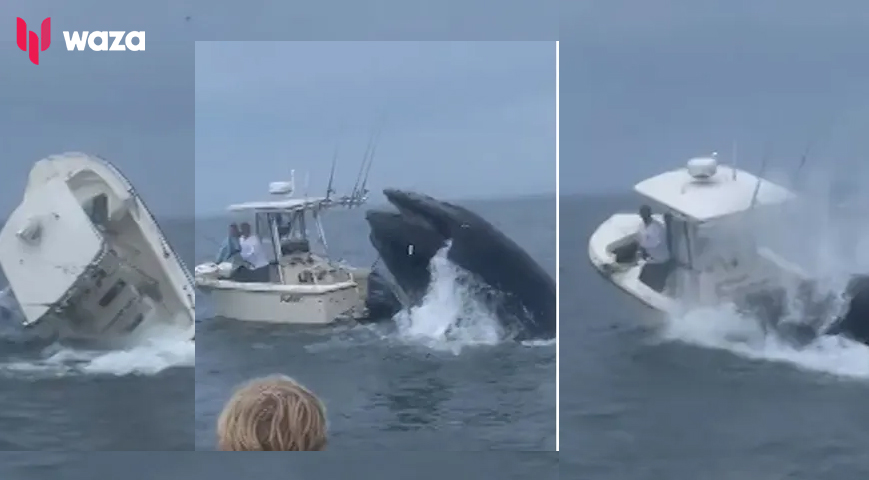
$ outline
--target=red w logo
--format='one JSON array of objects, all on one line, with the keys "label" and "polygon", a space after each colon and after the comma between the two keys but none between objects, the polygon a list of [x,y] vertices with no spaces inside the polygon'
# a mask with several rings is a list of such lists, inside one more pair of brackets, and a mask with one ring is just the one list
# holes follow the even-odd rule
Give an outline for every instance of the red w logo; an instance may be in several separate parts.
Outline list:
[{"label": "red w logo", "polygon": [[[34,31],[29,31],[26,22],[18,16],[16,28],[17,44],[22,51],[29,52],[29,59],[34,65],[39,65],[39,52],[44,51],[50,46],[51,40],[50,28],[51,22],[50,17],[44,19],[41,25],[39,37]],[[28,49],[28,35],[29,37],[29,51]]]}]

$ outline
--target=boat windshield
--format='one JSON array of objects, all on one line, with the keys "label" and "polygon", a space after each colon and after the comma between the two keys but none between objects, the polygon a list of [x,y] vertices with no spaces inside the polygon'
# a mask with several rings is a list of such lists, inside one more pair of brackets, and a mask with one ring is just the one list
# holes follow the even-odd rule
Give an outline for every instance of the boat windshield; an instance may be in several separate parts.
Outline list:
[{"label": "boat windshield", "polygon": [[665,219],[668,232],[668,236],[669,246],[671,254],[678,264],[685,266],[692,266],[692,254],[691,250],[693,247],[690,242],[692,225],[685,221],[669,214]]},{"label": "boat windshield", "polygon": [[279,260],[278,255],[278,251],[275,247],[276,240],[274,227],[278,225],[276,222],[278,213],[257,213],[256,218],[255,234],[258,236],[263,247],[264,253],[269,262],[274,262]]},{"label": "boat windshield", "polygon": [[270,261],[276,261],[280,257],[300,253],[311,253],[311,247],[306,230],[303,213],[286,213],[264,212],[257,214],[257,225],[256,230]]},{"label": "boat windshield", "polygon": [[705,224],[698,225],[695,244],[695,264],[699,269],[703,269],[724,267],[728,270],[734,268],[756,256],[757,250],[755,238],[750,233],[751,231],[728,222],[713,222]]}]

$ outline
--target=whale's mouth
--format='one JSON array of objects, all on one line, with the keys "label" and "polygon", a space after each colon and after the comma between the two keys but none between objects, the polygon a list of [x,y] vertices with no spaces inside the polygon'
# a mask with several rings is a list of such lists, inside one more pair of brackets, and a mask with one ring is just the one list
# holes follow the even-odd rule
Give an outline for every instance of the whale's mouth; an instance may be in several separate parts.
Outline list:
[{"label": "whale's mouth", "polygon": [[437,232],[445,240],[451,238],[451,224],[456,223],[451,219],[450,205],[422,194],[395,189],[385,189],[383,192],[389,202],[396,208],[406,221],[414,223],[423,223],[429,228]]},{"label": "whale's mouth", "polygon": [[[473,211],[422,194],[387,188],[383,192],[394,210],[369,210],[365,215],[370,227],[370,243],[379,253],[379,265],[387,269],[395,283],[408,293],[413,305],[418,308],[426,297],[430,300],[449,297],[449,291],[460,291],[470,299],[481,302],[502,327],[517,331],[516,337],[549,339],[554,335],[554,308],[555,284],[524,250]],[[435,301],[432,306],[451,304]],[[463,313],[455,318],[469,317]]]},{"label": "whale's mouth", "polygon": [[373,246],[382,256],[414,258],[416,263],[425,262],[426,266],[431,259],[452,237],[452,225],[457,222],[451,218],[450,205],[425,195],[394,189],[385,189],[383,192],[389,202],[398,211],[378,210],[370,210],[365,214],[371,230],[370,239]]},{"label": "whale's mouth", "polygon": [[430,283],[431,275],[429,266],[432,259],[448,240],[439,231],[436,219],[430,218],[425,207],[421,207],[416,197],[420,196],[394,190],[388,190],[384,192],[398,211],[378,210],[370,210],[366,212],[366,219],[370,228],[369,240],[378,253],[383,265],[388,272],[394,291],[399,287],[402,292],[395,292],[401,303],[406,307],[421,300]]}]

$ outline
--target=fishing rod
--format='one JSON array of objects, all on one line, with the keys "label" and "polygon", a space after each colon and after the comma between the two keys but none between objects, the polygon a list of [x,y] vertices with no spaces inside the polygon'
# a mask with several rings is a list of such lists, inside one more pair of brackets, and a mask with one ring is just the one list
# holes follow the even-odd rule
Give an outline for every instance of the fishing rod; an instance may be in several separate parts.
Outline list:
[{"label": "fishing rod", "polygon": [[332,160],[329,179],[327,186],[326,193],[325,197],[327,202],[331,199],[332,194],[336,193],[334,189],[334,176],[337,164],[337,160],[339,153],[340,141],[344,131],[344,125],[342,124],[339,128],[338,133],[338,137],[336,141],[334,150]]},{"label": "fishing rod", "polygon": [[806,166],[810,156],[810,153],[814,154],[815,147],[821,140],[828,140],[834,131],[835,125],[837,122],[831,118],[827,118],[827,121],[817,130],[815,135],[811,137],[805,148],[801,157],[799,163],[792,176],[792,182],[795,188],[796,187],[801,177],[802,170]]},{"label": "fishing rod", "polygon": [[360,168],[353,186],[350,196],[352,198],[354,198],[359,187],[359,184],[363,175],[367,160],[372,149],[373,143],[376,137],[374,132],[369,138],[366,148],[364,152],[362,161],[360,165]]},{"label": "fishing rod", "polygon": [[759,173],[757,177],[757,181],[756,183],[748,210],[752,210],[756,203],[760,188],[763,181],[763,177],[765,174],[768,162],[770,155],[770,148],[768,142],[764,147],[764,152]]},{"label": "fishing rod", "polygon": [[367,167],[366,166],[364,177],[360,189],[362,199],[366,196],[368,192],[367,188],[367,181],[369,177],[370,171],[373,164],[373,160],[379,143],[383,128],[386,122],[386,114],[384,114],[381,121],[380,127],[377,131],[376,135],[375,142],[372,149]]},{"label": "fishing rod", "polygon": [[325,197],[327,201],[331,199],[331,195],[335,192],[333,186],[334,181],[334,177],[336,166],[339,149],[339,142],[336,142],[335,150],[334,151],[332,161],[330,174]]},{"label": "fishing rod", "polygon": [[368,176],[372,165],[377,146],[386,118],[385,112],[381,117],[381,119],[370,138],[365,152],[363,156],[363,160],[358,173],[357,178],[350,196],[351,200],[358,200],[364,197],[367,192],[366,188]]}]

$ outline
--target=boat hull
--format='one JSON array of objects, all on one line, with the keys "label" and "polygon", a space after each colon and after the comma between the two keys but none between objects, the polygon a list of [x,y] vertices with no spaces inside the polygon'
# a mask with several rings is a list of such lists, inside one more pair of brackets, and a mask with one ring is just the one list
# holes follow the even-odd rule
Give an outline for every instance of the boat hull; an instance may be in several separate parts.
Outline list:
[{"label": "boat hull", "polygon": [[[824,328],[824,318],[828,318],[836,300],[830,295],[821,295],[812,280],[803,272],[767,251],[762,251],[761,257],[781,271],[779,279],[789,278],[795,286],[789,288],[778,285],[770,285],[729,300],[742,311],[749,313],[760,322],[763,328],[776,331],[781,338],[799,346],[804,345],[821,335],[842,334],[854,340],[869,345],[869,277],[856,278],[846,293],[847,303],[844,314],[836,319],[829,328]],[[722,301],[713,295],[699,299],[690,305],[673,299],[646,286],[639,279],[643,265],[621,259],[619,250],[628,251],[640,226],[638,215],[626,214],[615,214],[598,226],[589,240],[588,251],[589,261],[602,277],[644,305],[662,314],[661,318],[682,314],[697,306],[712,306]],[[799,315],[801,322],[782,322],[782,318],[793,317],[787,311],[792,302],[788,301],[788,291],[797,292],[801,299],[802,309]]]},{"label": "boat hull", "polygon": [[37,161],[30,173],[23,200],[11,215],[0,233],[0,261],[23,316],[24,325],[47,335],[73,340],[123,342],[157,335],[193,339],[195,332],[195,300],[193,278],[169,244],[156,221],[131,184],[116,167],[101,158],[81,153],[65,153]]},{"label": "boat hull", "polygon": [[588,255],[590,262],[602,277],[645,305],[664,314],[676,314],[679,310],[679,305],[670,298],[648,287],[640,281],[641,265],[634,263],[619,263],[611,250],[629,244],[634,238],[641,225],[639,217],[634,214],[617,214],[612,216],[599,226],[590,238],[588,246]]},{"label": "boat hull", "polygon": [[344,285],[331,286],[323,291],[304,291],[298,288],[280,286],[269,284],[243,283],[228,281],[213,281],[208,283],[200,282],[199,288],[210,297],[215,316],[243,321],[282,324],[315,325],[327,325],[345,318],[352,318],[358,315],[364,307],[363,297],[355,284],[349,282]]}]

